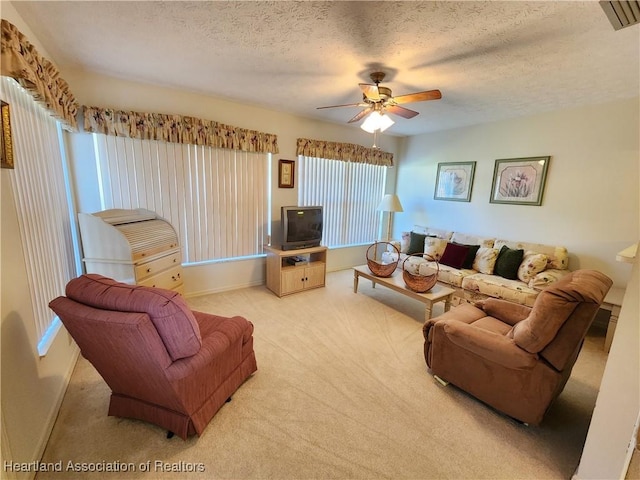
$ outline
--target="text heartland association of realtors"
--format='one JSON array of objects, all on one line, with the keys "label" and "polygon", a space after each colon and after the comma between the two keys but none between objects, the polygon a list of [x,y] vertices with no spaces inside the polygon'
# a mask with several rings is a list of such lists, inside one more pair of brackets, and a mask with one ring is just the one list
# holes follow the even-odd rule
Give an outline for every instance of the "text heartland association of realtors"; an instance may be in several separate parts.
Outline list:
[{"label": "text heartland association of realtors", "polygon": [[163,473],[167,472],[182,473],[198,472],[201,473],[206,471],[205,463],[179,462],[168,463],[158,460],[142,462],[138,464],[115,461],[109,462],[105,461],[95,462],[76,462],[70,461],[65,463],[61,460],[56,462],[40,462],[36,461],[27,463],[4,461],[3,467],[5,472],[154,472]]}]

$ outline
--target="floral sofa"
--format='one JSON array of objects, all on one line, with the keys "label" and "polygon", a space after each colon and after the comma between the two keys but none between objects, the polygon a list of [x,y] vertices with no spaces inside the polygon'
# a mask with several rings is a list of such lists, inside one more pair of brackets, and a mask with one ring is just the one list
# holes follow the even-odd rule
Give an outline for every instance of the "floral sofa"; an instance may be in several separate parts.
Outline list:
[{"label": "floral sofa", "polygon": [[398,266],[414,274],[428,274],[436,268],[436,264],[425,255],[438,260],[438,281],[447,284],[456,290],[454,303],[473,302],[490,297],[498,298],[522,305],[532,306],[539,292],[568,273],[568,253],[565,247],[477,236],[427,227],[415,226],[413,231],[404,233],[400,248],[401,254]]}]

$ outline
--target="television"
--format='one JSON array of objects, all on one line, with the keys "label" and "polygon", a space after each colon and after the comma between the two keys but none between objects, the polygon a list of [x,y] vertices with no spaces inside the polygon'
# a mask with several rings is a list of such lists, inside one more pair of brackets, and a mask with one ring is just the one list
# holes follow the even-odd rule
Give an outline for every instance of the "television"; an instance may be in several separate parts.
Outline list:
[{"label": "television", "polygon": [[320,245],[322,239],[323,227],[323,206],[281,206],[281,213],[282,243],[282,250],[290,250],[308,248]]}]

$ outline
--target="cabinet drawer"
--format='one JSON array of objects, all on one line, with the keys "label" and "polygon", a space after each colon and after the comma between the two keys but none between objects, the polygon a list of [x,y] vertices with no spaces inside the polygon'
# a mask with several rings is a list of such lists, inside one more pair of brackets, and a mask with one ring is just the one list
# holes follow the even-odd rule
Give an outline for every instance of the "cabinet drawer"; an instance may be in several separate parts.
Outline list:
[{"label": "cabinet drawer", "polygon": [[135,266],[135,277],[138,282],[148,277],[158,274],[167,269],[181,265],[181,260],[179,251],[173,254],[148,262]]},{"label": "cabinet drawer", "polygon": [[164,271],[154,276],[149,277],[137,283],[140,285],[155,287],[174,290],[183,283],[182,276],[182,267],[179,265]]}]

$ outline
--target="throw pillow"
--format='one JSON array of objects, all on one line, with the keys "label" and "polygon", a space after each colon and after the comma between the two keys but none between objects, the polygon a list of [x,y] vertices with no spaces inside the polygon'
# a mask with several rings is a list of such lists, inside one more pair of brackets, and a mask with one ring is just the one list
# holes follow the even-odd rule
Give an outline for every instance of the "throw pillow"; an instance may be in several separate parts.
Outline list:
[{"label": "throw pillow", "polygon": [[407,253],[410,243],[410,232],[402,232],[401,237],[401,253]]},{"label": "throw pillow", "polygon": [[449,266],[453,268],[460,269],[466,259],[469,248],[466,246],[453,243],[447,243],[447,244],[440,260],[441,264]]},{"label": "throw pillow", "polygon": [[524,249],[512,249],[504,245],[501,249],[496,260],[494,272],[497,275],[507,279],[516,280],[519,267],[522,262],[524,254]]},{"label": "throw pillow", "polygon": [[414,232],[410,232],[410,239],[409,246],[407,250],[408,255],[419,253],[423,253],[425,249],[425,241],[426,235]]},{"label": "throw pillow", "polygon": [[498,250],[493,248],[485,247],[480,247],[477,253],[473,262],[473,269],[481,273],[486,274],[493,274],[496,261],[498,254]]},{"label": "throw pillow", "polygon": [[427,237],[425,241],[424,253],[430,257],[435,260],[440,261],[448,242],[444,239],[439,238]]},{"label": "throw pillow", "polygon": [[518,279],[526,283],[527,283],[539,273],[545,270],[547,266],[548,257],[543,254],[531,251],[526,251],[522,262],[518,270],[517,275]]},{"label": "throw pillow", "polygon": [[481,245],[474,245],[458,244],[468,248],[467,254],[465,259],[461,268],[466,269],[472,269],[474,260],[480,246]]}]

